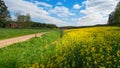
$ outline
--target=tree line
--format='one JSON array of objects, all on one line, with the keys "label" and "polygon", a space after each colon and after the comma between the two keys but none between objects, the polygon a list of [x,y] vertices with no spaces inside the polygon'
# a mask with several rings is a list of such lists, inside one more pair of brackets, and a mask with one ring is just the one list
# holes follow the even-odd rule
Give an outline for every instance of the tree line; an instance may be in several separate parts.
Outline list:
[{"label": "tree line", "polygon": [[37,22],[32,21],[31,18],[30,14],[28,13],[27,15],[23,15],[19,12],[16,13],[17,20],[15,21],[12,20],[10,14],[8,10],[8,8],[5,4],[3,0],[0,0],[0,28],[8,28],[9,27],[10,29],[10,26],[14,26],[14,28],[56,28],[58,27],[54,24],[49,24]]}]

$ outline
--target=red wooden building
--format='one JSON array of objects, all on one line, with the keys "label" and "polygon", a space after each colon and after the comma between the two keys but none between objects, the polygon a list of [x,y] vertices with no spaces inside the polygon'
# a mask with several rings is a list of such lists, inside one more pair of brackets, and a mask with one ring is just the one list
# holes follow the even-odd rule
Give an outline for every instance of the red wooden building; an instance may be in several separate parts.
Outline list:
[{"label": "red wooden building", "polygon": [[22,28],[22,24],[18,23],[9,23],[8,26],[10,28]]}]

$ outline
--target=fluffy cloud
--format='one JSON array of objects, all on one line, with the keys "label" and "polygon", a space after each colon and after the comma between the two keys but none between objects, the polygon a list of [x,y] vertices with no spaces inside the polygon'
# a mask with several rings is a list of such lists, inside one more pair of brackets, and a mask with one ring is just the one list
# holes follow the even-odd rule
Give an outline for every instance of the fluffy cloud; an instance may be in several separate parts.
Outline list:
[{"label": "fluffy cloud", "polygon": [[41,2],[35,1],[35,5],[36,3],[37,5],[46,7],[51,8],[53,6],[44,2]]},{"label": "fluffy cloud", "polygon": [[[35,19],[39,20],[40,22],[44,22],[48,23],[57,24],[59,26],[71,25],[78,26],[92,25],[99,24],[103,24],[107,23],[107,20],[109,15],[114,9],[116,5],[119,1],[120,0],[87,0],[82,3],[82,6],[81,6],[78,4],[73,5],[73,7],[71,8],[63,6],[59,6],[60,4],[58,1],[59,5],[58,5],[54,7],[54,6],[44,2],[38,2],[38,0],[31,0],[31,2],[23,0],[4,0],[10,11],[11,12],[13,13],[18,12],[22,12],[20,13],[25,14],[30,13],[31,17],[32,17],[33,21],[37,21]],[[86,9],[84,9],[80,10],[80,12],[80,13],[75,12],[73,13],[71,9],[80,9],[81,7]],[[15,18],[12,13],[13,19],[15,19]],[[79,11],[79,10],[75,10],[75,11]],[[66,0],[63,1],[66,2]],[[49,1],[51,0],[46,0]],[[52,15],[53,13],[53,17]]]},{"label": "fluffy cloud", "polygon": [[74,4],[76,5],[73,5],[73,9],[80,9],[82,7],[78,4]]},{"label": "fluffy cloud", "polygon": [[[38,19],[47,23],[51,23],[56,24],[59,26],[62,24],[67,24],[65,22],[56,18],[50,16],[49,13],[50,12],[46,12],[48,11],[42,9],[42,7],[38,7],[36,3],[34,3],[22,0],[16,0],[18,1],[10,0],[5,0],[6,5],[7,5],[9,10],[12,12],[21,12],[23,14],[30,13],[31,16],[34,20],[34,18]],[[38,3],[45,6],[49,7],[51,6],[45,3]]]},{"label": "fluffy cloud", "polygon": [[85,16],[81,18],[78,19],[78,23],[77,24],[81,26],[84,25],[92,25],[99,24],[103,24],[107,23],[107,21],[109,14],[113,11],[115,7],[118,2],[118,0],[86,0],[88,1],[84,1],[83,4],[85,6],[85,10],[81,10],[80,13],[85,14]]},{"label": "fluffy cloud", "polygon": [[76,15],[74,13],[70,12],[71,11],[67,8],[63,6],[56,6],[55,8],[50,10],[51,13],[55,14],[60,17],[67,17],[71,15]]}]

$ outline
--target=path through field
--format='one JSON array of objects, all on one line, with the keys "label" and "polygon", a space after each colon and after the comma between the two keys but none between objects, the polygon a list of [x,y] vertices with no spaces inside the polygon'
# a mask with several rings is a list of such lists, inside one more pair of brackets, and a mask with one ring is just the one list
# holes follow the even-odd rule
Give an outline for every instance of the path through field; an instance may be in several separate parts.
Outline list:
[{"label": "path through field", "polygon": [[0,40],[0,48],[2,48],[6,46],[10,45],[14,43],[23,42],[34,37],[40,37],[47,32],[41,32],[43,33],[39,33],[28,35],[22,36],[13,38],[2,40]]}]

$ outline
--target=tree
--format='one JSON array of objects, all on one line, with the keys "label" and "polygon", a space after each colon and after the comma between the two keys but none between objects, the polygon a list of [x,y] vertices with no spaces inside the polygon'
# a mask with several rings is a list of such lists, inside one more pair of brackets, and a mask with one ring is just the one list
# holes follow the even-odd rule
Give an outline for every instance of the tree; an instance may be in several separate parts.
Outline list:
[{"label": "tree", "polygon": [[19,15],[17,18],[17,22],[21,23],[26,22],[26,16],[24,15]]},{"label": "tree", "polygon": [[17,20],[17,22],[23,22],[21,23],[26,22],[31,22],[31,17],[29,13],[26,15],[22,15],[21,13],[17,12],[16,14]]},{"label": "tree", "polygon": [[116,7],[114,12],[112,12],[109,16],[108,24],[111,25],[120,25],[120,2],[119,2]]},{"label": "tree", "polygon": [[26,15],[26,22],[30,22],[31,21],[31,17],[29,13]]},{"label": "tree", "polygon": [[113,12],[109,15],[108,24],[110,25],[114,24],[114,18],[115,12]]},{"label": "tree", "polygon": [[120,1],[117,5],[115,10],[114,21],[116,24],[120,24]]},{"label": "tree", "polygon": [[31,20],[31,17],[29,13],[25,15],[23,15],[19,12],[17,12],[16,15],[17,19],[17,23],[22,25],[22,28],[31,28],[32,24],[33,24]]},{"label": "tree", "polygon": [[0,27],[5,27],[7,21],[10,21],[11,19],[9,11],[7,10],[7,6],[5,4],[3,0],[0,0]]}]

